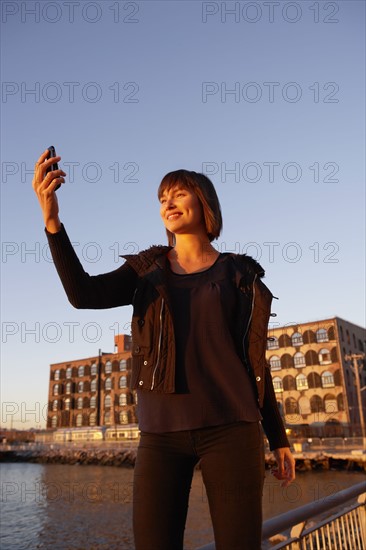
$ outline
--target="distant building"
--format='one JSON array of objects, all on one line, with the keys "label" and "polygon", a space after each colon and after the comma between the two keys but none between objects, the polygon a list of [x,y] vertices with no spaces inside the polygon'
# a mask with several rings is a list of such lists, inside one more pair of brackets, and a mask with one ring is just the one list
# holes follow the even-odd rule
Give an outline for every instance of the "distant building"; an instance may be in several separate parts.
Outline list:
[{"label": "distant building", "polygon": [[[352,363],[345,361],[345,355],[365,353],[366,329],[334,316],[333,318],[275,328],[269,331],[266,358],[270,365],[272,377],[279,407],[287,428],[291,429],[292,435],[314,436],[361,435],[359,406]],[[366,385],[366,364],[364,359],[363,368],[359,369],[361,389]],[[366,391],[361,392],[364,416],[366,420]]]},{"label": "distant building", "polygon": [[[345,361],[345,355],[364,353],[366,348],[366,331],[361,327],[339,318],[333,318],[269,329],[266,357],[270,365],[277,401],[286,426],[294,436],[344,436],[361,435],[359,407],[352,363]],[[137,393],[129,389],[131,370],[131,355],[132,341],[130,335],[117,335],[115,339],[116,352],[50,365],[50,374],[47,428],[76,428],[100,426],[109,428],[139,423],[136,413]],[[361,388],[366,386],[366,371],[365,367],[359,370]],[[366,391],[362,391],[364,416],[366,420]]]},{"label": "distant building", "polygon": [[131,370],[131,335],[117,335],[115,339],[115,346],[118,350],[113,353],[102,353],[97,356],[54,364],[50,365],[50,374],[48,406],[47,428],[62,428],[94,426],[114,426],[136,423],[136,393],[129,390],[129,382]]}]

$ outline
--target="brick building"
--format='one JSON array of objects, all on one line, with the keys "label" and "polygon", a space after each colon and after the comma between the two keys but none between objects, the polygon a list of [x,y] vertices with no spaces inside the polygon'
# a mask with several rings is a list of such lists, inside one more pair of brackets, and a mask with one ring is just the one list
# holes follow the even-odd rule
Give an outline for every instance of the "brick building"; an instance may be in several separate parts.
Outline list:
[{"label": "brick building", "polygon": [[127,335],[119,335],[114,338],[116,351],[112,353],[101,353],[97,356],[54,364],[50,366],[47,428],[55,428],[93,426],[111,426],[136,423],[136,394],[128,389],[131,369],[131,337]]},{"label": "brick building", "polygon": [[[365,350],[366,336],[365,329],[342,319],[336,317],[328,319],[269,329],[266,357],[270,365],[272,377],[279,407],[287,427],[291,429],[292,435],[312,436],[361,435],[360,417],[357,391],[352,362],[344,360],[346,355],[355,354],[363,354]],[[366,385],[365,359],[360,361],[359,380],[361,389]],[[366,392],[361,392],[364,414],[366,419]]]}]

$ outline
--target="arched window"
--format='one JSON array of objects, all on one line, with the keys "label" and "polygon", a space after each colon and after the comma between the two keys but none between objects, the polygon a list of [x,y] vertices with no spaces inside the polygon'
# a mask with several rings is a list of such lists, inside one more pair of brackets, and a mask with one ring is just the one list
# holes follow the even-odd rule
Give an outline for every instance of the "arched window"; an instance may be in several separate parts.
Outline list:
[{"label": "arched window", "polygon": [[78,377],[83,377],[84,375],[84,370],[85,372],[84,366],[79,366],[78,369]]},{"label": "arched window", "polygon": [[308,376],[308,382],[309,388],[318,388],[322,387],[322,382],[321,377],[318,373],[314,372],[310,372]]},{"label": "arched window", "polygon": [[123,406],[127,405],[127,395],[125,393],[121,393],[123,394],[120,394],[119,399],[119,406]]},{"label": "arched window", "polygon": [[295,414],[299,414],[299,409],[297,401],[292,397],[290,397],[285,400],[285,410],[286,414],[290,415]]},{"label": "arched window", "polygon": [[127,377],[125,376],[121,376],[119,379],[119,388],[126,388],[127,386]]},{"label": "arched window", "polygon": [[293,361],[293,359],[290,354],[286,353],[281,356],[281,365],[282,369],[291,368],[294,366]]},{"label": "arched window", "polygon": [[71,400],[70,398],[66,398],[64,402],[64,406],[65,410],[70,410],[71,406]]},{"label": "arched window", "polygon": [[82,414],[77,414],[76,417],[76,425],[77,427],[81,427],[82,425]]},{"label": "arched window", "polygon": [[82,381],[78,383],[78,393],[82,393],[84,390],[84,381],[83,383]]},{"label": "arched window", "polygon": [[105,365],[105,373],[108,374],[112,372],[112,362],[109,360],[108,360]]},{"label": "arched window", "polygon": [[273,378],[273,384],[275,392],[278,393],[283,391],[282,379],[281,378],[276,376],[276,377]]},{"label": "arched window", "polygon": [[297,389],[296,388],[296,382],[294,377],[290,375],[288,375],[284,377],[283,382],[283,388],[285,391],[289,391]]},{"label": "arched window", "polygon": [[91,366],[91,375],[94,376],[97,374],[97,364],[95,363],[94,362]]},{"label": "arched window", "polygon": [[334,377],[332,373],[328,371],[324,371],[321,376],[322,383],[322,387],[324,388],[333,387],[335,386],[334,379]]},{"label": "arched window", "polygon": [[92,396],[90,399],[90,408],[96,408],[96,396]]},{"label": "arched window", "polygon": [[279,357],[275,355],[274,355],[269,358],[270,367],[272,371],[281,370],[281,361]]},{"label": "arched window", "polygon": [[303,340],[304,344],[310,344],[316,342],[316,338],[315,334],[312,330],[308,329],[310,330],[306,330],[303,335]]},{"label": "arched window", "polygon": [[287,347],[291,346],[291,338],[287,335],[289,334],[282,334],[279,338],[279,347]]},{"label": "arched window", "polygon": [[51,421],[51,426],[52,428],[56,428],[57,426],[57,416],[52,416]]},{"label": "arched window", "polygon": [[59,384],[55,384],[53,388],[53,395],[58,395],[59,393]]},{"label": "arched window", "polygon": [[72,389],[72,382],[68,382],[66,383],[65,392],[66,394],[70,394]]},{"label": "arched window", "polygon": [[104,403],[104,407],[106,408],[110,408],[111,406],[111,397],[109,394],[105,396]]},{"label": "arched window", "polygon": [[68,367],[66,370],[66,378],[68,379],[72,377],[72,367]]},{"label": "arched window", "polygon": [[127,360],[125,359],[121,359],[123,360],[120,360],[119,366],[119,370],[122,371],[126,370],[127,366]]},{"label": "arched window", "polygon": [[303,338],[301,333],[297,332],[294,332],[291,337],[291,341],[293,346],[301,346],[303,343]]},{"label": "arched window", "polygon": [[317,353],[313,350],[309,350],[305,353],[305,357],[306,365],[309,366],[314,365],[318,365],[319,363],[319,359]]},{"label": "arched window", "polygon": [[105,379],[105,390],[111,390],[112,386],[112,379],[109,377]]},{"label": "arched window", "polygon": [[321,343],[322,342],[327,342],[329,341],[327,329],[321,328],[316,331],[316,336],[317,342]]},{"label": "arched window", "polygon": [[83,407],[83,398],[81,397],[80,396],[77,400],[77,409],[82,409]]},{"label": "arched window", "polygon": [[319,351],[318,355],[319,359],[319,365],[332,364],[331,355],[328,349],[324,348],[323,348]]},{"label": "arched window", "polygon": [[341,394],[338,394],[337,399],[338,410],[340,411],[344,411],[344,398],[343,393],[339,393]]},{"label": "arched window", "polygon": [[321,397],[317,395],[315,395],[310,398],[310,402],[311,412],[314,413],[324,412],[324,406],[323,401]]},{"label": "arched window", "polygon": [[308,389],[308,382],[307,377],[303,374],[299,374],[296,378],[296,384],[297,390],[303,390]]},{"label": "arched window", "polygon": [[94,412],[92,412],[89,417],[89,425],[91,426],[95,426],[96,424],[96,413]]},{"label": "arched window", "polygon": [[96,379],[92,379],[90,386],[91,392],[95,392],[97,388],[97,381]]},{"label": "arched window", "polygon": [[306,363],[304,354],[301,352],[297,352],[294,356],[294,364],[296,368],[300,368],[306,366]]},{"label": "arched window", "polygon": [[111,415],[110,411],[106,411],[104,415],[104,423],[107,425],[111,423]]},{"label": "arched window", "polygon": [[54,400],[53,402],[52,409],[53,411],[57,411],[58,409],[58,400]]},{"label": "arched window", "polygon": [[121,411],[119,415],[119,420],[121,424],[128,424],[128,414],[126,412],[122,411]]},{"label": "arched window", "polygon": [[269,350],[278,349],[279,347],[279,342],[277,337],[273,336],[267,338],[267,349]]},{"label": "arched window", "polygon": [[311,413],[311,410],[309,398],[305,395],[304,395],[300,397],[299,402],[299,409],[301,414],[303,415],[307,415]]},{"label": "arched window", "polygon": [[54,371],[54,380],[59,380],[60,378],[60,370],[58,369]]}]

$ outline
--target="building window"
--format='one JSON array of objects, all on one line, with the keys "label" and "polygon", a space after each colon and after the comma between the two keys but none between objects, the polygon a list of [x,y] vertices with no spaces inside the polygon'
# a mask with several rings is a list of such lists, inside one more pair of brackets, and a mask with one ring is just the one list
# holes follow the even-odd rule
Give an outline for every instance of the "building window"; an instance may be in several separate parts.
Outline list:
[{"label": "building window", "polygon": [[127,377],[125,376],[121,376],[119,379],[119,388],[126,388],[127,386]]},{"label": "building window", "polygon": [[105,365],[105,373],[108,374],[112,372],[112,364],[110,360],[108,360]]},{"label": "building window", "polygon": [[66,370],[66,378],[68,378],[68,379],[72,377],[72,367],[68,367]]},{"label": "building window", "polygon": [[324,371],[321,376],[322,382],[322,387],[324,388],[333,387],[335,386],[334,377],[332,373],[328,371]]},{"label": "building window", "polygon": [[112,380],[109,376],[107,379],[106,377],[105,384],[105,390],[111,390],[112,386]]},{"label": "building window", "polygon": [[89,425],[91,426],[95,426],[96,424],[96,413],[94,412],[90,414],[89,419]]},{"label": "building window", "polygon": [[54,399],[52,409],[53,411],[57,411],[58,409],[58,402],[59,401],[55,400]]},{"label": "building window", "polygon": [[59,380],[60,378],[60,370],[58,369],[54,371],[54,380]]},{"label": "building window", "polygon": [[84,370],[85,372],[84,366],[79,366],[78,371],[78,377],[83,377],[84,375]]},{"label": "building window", "polygon": [[121,411],[119,415],[119,420],[121,424],[128,424],[128,414],[125,412]]},{"label": "building window", "polygon": [[328,349],[324,348],[322,348],[319,352],[318,354],[320,366],[321,365],[331,364],[332,363],[331,356],[331,355]]},{"label": "building window", "polygon": [[267,338],[267,348],[268,350],[277,349],[279,348],[279,343],[278,338],[273,336],[274,337],[271,337]]},{"label": "building window", "polygon": [[84,390],[84,381],[83,383],[82,381],[78,383],[78,393],[82,393]]},{"label": "building window", "polygon": [[283,390],[282,379],[279,377],[274,377],[273,380],[273,384],[275,392],[280,393],[278,392],[283,392]]},{"label": "building window", "polygon": [[119,364],[119,370],[122,371],[126,370],[127,366],[127,361],[126,359],[122,359]]},{"label": "building window", "polygon": [[90,408],[96,408],[96,396],[92,396],[90,399]]},{"label": "building window", "polygon": [[82,414],[77,414],[76,417],[76,425],[77,427],[81,427],[82,425]]},{"label": "building window", "polygon": [[94,362],[91,366],[91,375],[94,376],[97,374],[97,364],[95,363]]},{"label": "building window", "polygon": [[95,392],[97,388],[97,380],[95,379],[94,378],[91,382],[90,386],[91,392]]},{"label": "building window", "polygon": [[294,356],[294,364],[296,368],[300,368],[306,366],[306,363],[304,354],[301,352],[297,352]]},{"label": "building window", "polygon": [[281,370],[281,361],[279,357],[275,355],[273,356],[271,356],[269,360],[270,366],[270,367],[272,371]]},{"label": "building window", "polygon": [[80,396],[77,400],[77,409],[82,409],[83,407],[83,398],[81,397]]},{"label": "building window", "polygon": [[301,391],[302,390],[308,389],[308,382],[307,377],[303,374],[299,374],[296,378],[296,386],[297,390]]},{"label": "building window", "polygon": [[104,401],[104,407],[106,408],[110,408],[111,406],[111,397],[110,395],[106,395]]},{"label": "building window", "polygon": [[283,382],[283,388],[285,391],[289,391],[297,389],[296,388],[296,382],[294,377],[290,375],[288,375],[284,377]]},{"label": "building window", "polygon": [[56,428],[57,426],[57,416],[52,416],[51,421],[51,426],[52,428]]},{"label": "building window", "polygon": [[127,395],[125,393],[121,393],[123,394],[120,394],[119,399],[119,406],[123,406],[127,405]]},{"label": "building window", "polygon": [[106,425],[111,423],[111,415],[110,411],[106,411],[108,412],[105,412],[104,417],[104,422]]},{"label": "building window", "polygon": [[133,394],[134,396],[134,402],[137,406],[138,400],[138,395],[136,390]]},{"label": "building window", "polygon": [[328,342],[329,340],[327,330],[323,328],[317,330],[316,335],[317,342],[321,343],[322,342]]},{"label": "building window", "polygon": [[66,398],[64,402],[64,406],[65,410],[70,410],[71,406],[71,400],[70,398]]},{"label": "building window", "polygon": [[67,382],[65,389],[65,393],[68,394],[72,393],[71,392],[72,384],[71,382]]},{"label": "building window", "polygon": [[58,395],[59,393],[59,384],[55,384],[53,388],[53,395]]},{"label": "building window", "polygon": [[315,395],[310,398],[310,402],[311,412],[314,413],[324,412],[324,406],[323,401],[320,396],[316,395]]},{"label": "building window", "polygon": [[285,413],[288,415],[299,414],[299,407],[297,402],[294,398],[290,397],[286,399],[285,404]]},{"label": "building window", "polygon": [[296,332],[292,335],[291,339],[293,347],[294,346],[301,346],[303,343],[303,338],[301,333],[297,332]]}]

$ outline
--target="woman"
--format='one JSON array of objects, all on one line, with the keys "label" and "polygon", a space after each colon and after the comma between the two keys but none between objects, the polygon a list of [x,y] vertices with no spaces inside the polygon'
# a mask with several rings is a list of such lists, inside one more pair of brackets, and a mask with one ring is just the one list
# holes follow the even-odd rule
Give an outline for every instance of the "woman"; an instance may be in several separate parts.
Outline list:
[{"label": "woman", "polygon": [[65,182],[65,172],[58,170],[45,174],[48,167],[62,158],[48,159],[46,150],[36,164],[33,186],[42,208],[46,232],[55,264],[70,302],[77,308],[106,308],[133,304],[132,335],[133,343],[131,389],[138,391],[138,415],[141,434],[134,474],[134,501],[133,519],[136,550],[182,550],[190,487],[194,468],[199,460],[211,512],[217,550],[255,550],[261,547],[262,508],[261,503],[264,474],[264,461],[262,423],[277,463],[274,475],[287,486],[294,478],[294,461],[278,409],[269,368],[265,359],[267,331],[272,295],[261,279],[265,273],[256,261],[246,256],[228,253],[220,254],[210,243],[221,234],[222,222],[220,205],[212,182],[202,174],[181,170],[169,173],[163,179],[158,190],[161,217],[167,231],[169,246],[155,246],[136,255],[124,256],[126,263],[113,272],[90,277],[81,266],[58,215],[58,203],[54,188]]}]

